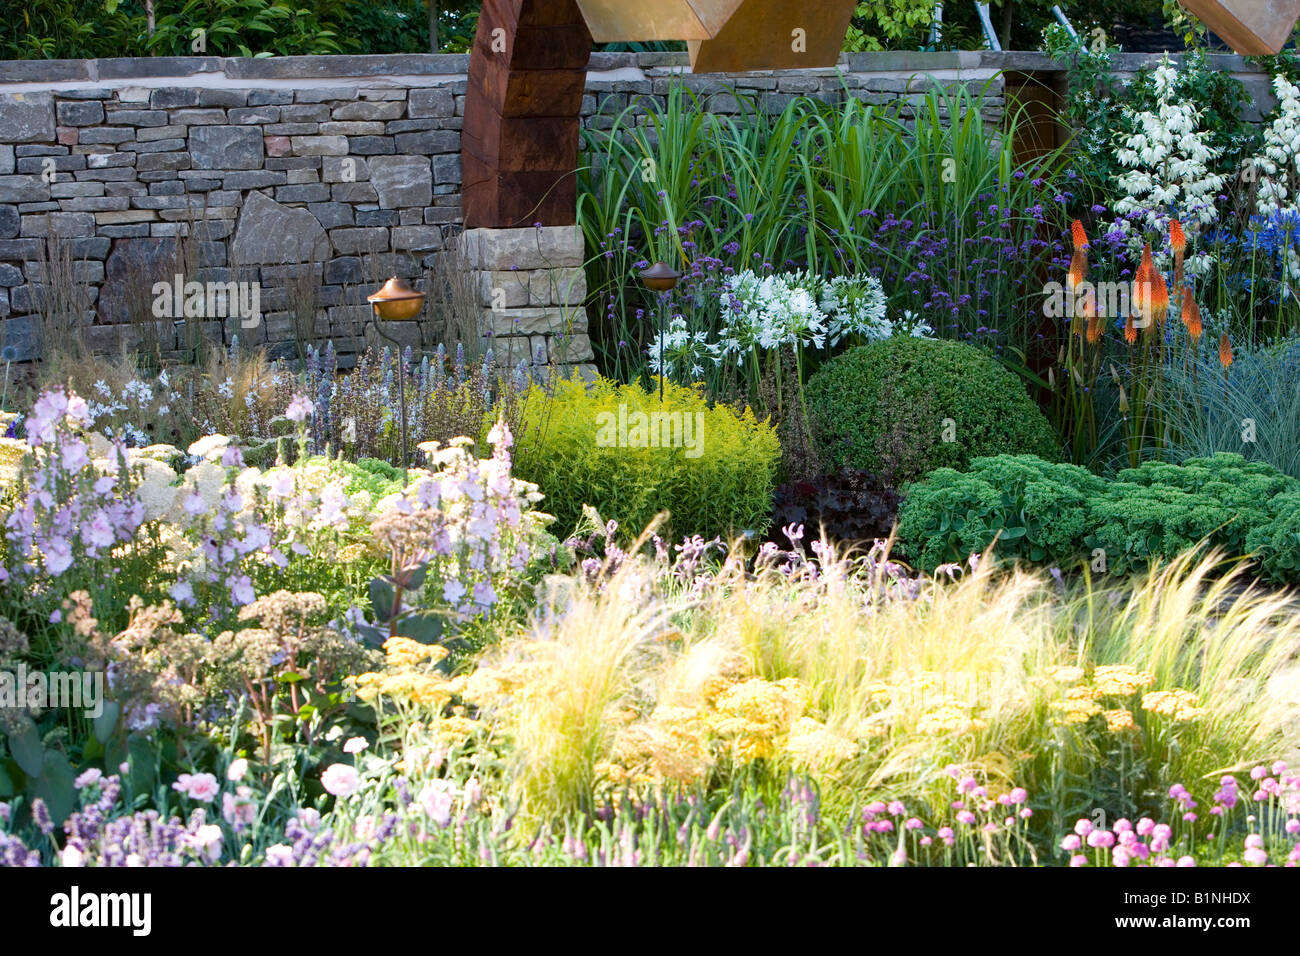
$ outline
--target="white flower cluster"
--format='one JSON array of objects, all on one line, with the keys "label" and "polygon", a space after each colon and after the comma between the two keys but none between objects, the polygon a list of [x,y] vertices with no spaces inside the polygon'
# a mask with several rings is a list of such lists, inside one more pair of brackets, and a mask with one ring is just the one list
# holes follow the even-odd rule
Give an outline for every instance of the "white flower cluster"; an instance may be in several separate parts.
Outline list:
[{"label": "white flower cluster", "polygon": [[651,372],[672,378],[679,369],[698,381],[710,364],[718,366],[731,357],[739,367],[751,354],[789,347],[827,349],[855,337],[867,343],[897,334],[928,335],[932,330],[910,312],[896,322],[886,316],[886,298],[879,280],[871,275],[840,276],[827,281],[807,272],[783,273],[760,277],[749,269],[728,278],[721,289],[719,341],[712,342],[707,332],[690,329],[682,316],[675,317],[666,328],[662,344],[656,336],[646,348]]},{"label": "white flower cluster", "polygon": [[1297,156],[1300,152],[1300,89],[1280,74],[1274,77],[1273,86],[1278,102],[1277,114],[1264,130],[1263,154],[1253,158],[1253,164],[1260,175],[1257,198],[1257,211],[1263,216],[1294,211],[1296,207]]},{"label": "white flower cluster", "polygon": [[[1209,143],[1209,131],[1200,127],[1201,110],[1182,99],[1176,88],[1178,72],[1166,56],[1153,74],[1157,102],[1155,112],[1128,113],[1138,128],[1124,140],[1116,155],[1119,162],[1130,169],[1117,180],[1124,195],[1113,207],[1119,216],[1140,212],[1138,229],[1125,218],[1117,226],[1130,237],[1130,247],[1136,256],[1148,236],[1166,235],[1171,219],[1179,219],[1189,234],[1219,219],[1214,197],[1224,185],[1224,177],[1210,172],[1208,166],[1221,152]],[[1186,269],[1189,274],[1203,274],[1211,264],[1204,252],[1187,257]]]},{"label": "white flower cluster", "polygon": [[749,269],[730,278],[724,287],[721,299],[722,337],[720,345],[721,356],[744,355],[754,349],[773,350],[789,345],[802,346],[810,343],[817,348],[825,348],[828,320],[817,300],[821,281],[807,272],[779,274],[760,277]]}]

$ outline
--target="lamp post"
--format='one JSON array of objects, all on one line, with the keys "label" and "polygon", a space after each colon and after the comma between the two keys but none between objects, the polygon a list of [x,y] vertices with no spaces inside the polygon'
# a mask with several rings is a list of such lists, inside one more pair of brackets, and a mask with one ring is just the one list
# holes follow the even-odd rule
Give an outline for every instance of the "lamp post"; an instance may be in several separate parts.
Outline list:
[{"label": "lamp post", "polygon": [[662,404],[664,396],[664,348],[666,317],[666,312],[670,295],[683,275],[661,261],[639,273],[640,278],[647,288],[658,294],[658,315],[660,378],[660,399]]},{"label": "lamp post", "polygon": [[411,321],[421,314],[426,294],[412,288],[406,280],[393,276],[377,292],[367,297],[372,306],[374,327],[378,334],[396,347],[399,378],[402,469],[406,469],[409,463],[408,448],[407,415],[405,388],[405,373],[401,343],[385,332],[380,321]]}]

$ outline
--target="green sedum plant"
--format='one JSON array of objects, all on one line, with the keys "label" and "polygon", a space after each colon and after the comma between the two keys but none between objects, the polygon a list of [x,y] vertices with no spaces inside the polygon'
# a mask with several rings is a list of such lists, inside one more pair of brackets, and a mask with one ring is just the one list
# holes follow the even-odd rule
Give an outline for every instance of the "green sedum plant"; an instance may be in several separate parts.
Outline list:
[{"label": "green sedum plant", "polygon": [[871,471],[900,486],[938,468],[966,468],[975,458],[996,454],[1030,454],[1053,460],[1059,457],[1058,441],[1052,428],[1014,375],[976,347],[955,342],[898,336],[850,350],[827,363],[806,384],[805,399],[817,450],[836,467],[846,466]]},{"label": "green sedum plant", "polygon": [[940,468],[910,487],[899,517],[898,536],[901,553],[927,572],[982,551],[995,542],[999,557],[1069,567],[1087,560],[1095,569],[1118,573],[1140,571],[1181,554],[1214,547],[1228,554],[1254,557],[1264,575],[1279,582],[1300,582],[1300,482],[1267,465],[1225,453],[1179,465],[1153,462],[1119,472],[1114,480],[1102,479],[1076,466],[1043,461],[1030,456],[997,456],[975,460],[967,472]]},{"label": "green sedum plant", "polygon": [[774,429],[747,409],[740,414],[728,406],[712,405],[696,390],[665,383],[662,403],[659,392],[598,378],[590,387],[576,379],[558,382],[552,395],[539,386],[526,393],[516,461],[516,476],[537,484],[546,497],[542,506],[556,517],[559,533],[578,526],[584,504],[594,506],[603,517],[615,519],[628,534],[637,535],[662,511],[669,511],[668,527],[672,535],[730,536],[751,530],[762,533],[768,524],[780,448]]},{"label": "green sedum plant", "polygon": [[1048,462],[1031,455],[1004,456],[977,459],[967,474],[948,468],[934,470],[925,481],[912,485],[900,514],[898,533],[901,547],[909,559],[928,570],[982,551],[996,539],[1001,557],[1063,564],[1076,558],[1088,527],[1089,497],[1105,493],[1106,482],[1078,466]]}]

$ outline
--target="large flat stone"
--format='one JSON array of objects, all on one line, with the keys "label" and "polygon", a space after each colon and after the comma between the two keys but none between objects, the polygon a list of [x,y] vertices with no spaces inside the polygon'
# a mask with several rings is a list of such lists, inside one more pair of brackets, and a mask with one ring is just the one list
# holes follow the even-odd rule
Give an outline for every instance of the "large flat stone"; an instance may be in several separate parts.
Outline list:
[{"label": "large flat stone", "polygon": [[398,155],[394,156],[373,156],[368,161],[371,182],[378,194],[380,207],[389,209],[412,206],[426,207],[432,202],[432,172],[428,157]]},{"label": "large flat stone", "polygon": [[258,192],[250,192],[242,206],[231,245],[230,260],[233,265],[260,265],[301,263],[324,258],[329,249],[329,242],[325,231],[314,215],[306,209],[288,207]]},{"label": "large flat stone", "polygon": [[189,143],[194,168],[202,169],[243,170],[259,169],[262,165],[264,154],[263,136],[259,128],[246,126],[215,125],[194,127],[190,132]]},{"label": "large flat stone", "polygon": [[151,290],[154,283],[161,281],[172,281],[180,266],[180,258],[176,240],[171,238],[126,238],[115,240],[105,266],[105,280],[100,292],[98,303],[98,320],[102,323],[112,324],[139,321],[149,317],[152,300]]},{"label": "large flat stone", "polygon": [[8,143],[54,142],[56,137],[54,99],[53,94],[48,92],[0,94],[0,141]]}]

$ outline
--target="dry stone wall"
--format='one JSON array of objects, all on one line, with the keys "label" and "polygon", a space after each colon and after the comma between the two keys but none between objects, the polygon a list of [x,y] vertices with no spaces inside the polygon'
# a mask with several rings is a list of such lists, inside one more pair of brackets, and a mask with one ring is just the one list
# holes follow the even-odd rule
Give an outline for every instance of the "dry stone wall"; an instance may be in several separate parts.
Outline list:
[{"label": "dry stone wall", "polygon": [[[460,230],[460,141],[468,57],[400,56],[259,59],[177,58],[0,62],[0,345],[11,360],[36,359],[51,325],[41,319],[68,299],[56,286],[72,280],[83,293],[78,320],[88,343],[104,351],[148,343],[170,356],[183,356],[197,332],[228,344],[234,338],[292,356],[303,339],[332,339],[343,358],[364,346],[368,293],[394,273],[426,284],[437,255]],[[471,241],[469,260],[482,311],[482,329],[512,361],[581,365],[591,360],[582,311],[581,241],[572,230],[525,230],[518,235]],[[1002,69],[1051,73],[1057,66],[1033,54],[882,54],[847,56],[838,70],[685,77],[707,110],[733,114],[747,95],[765,109],[781,109],[793,96],[810,95],[834,102],[848,96],[909,107],[933,80],[987,89],[989,120],[1002,112]],[[584,123],[601,129],[639,99],[662,98],[684,69],[684,56],[658,54],[595,54],[583,103]],[[239,289],[256,288],[260,319],[230,313]],[[531,244],[549,250],[541,265],[510,259]],[[160,303],[152,288],[178,276],[184,288]],[[411,325],[398,329],[411,343],[440,331]],[[190,283],[206,307],[186,315]]]}]

